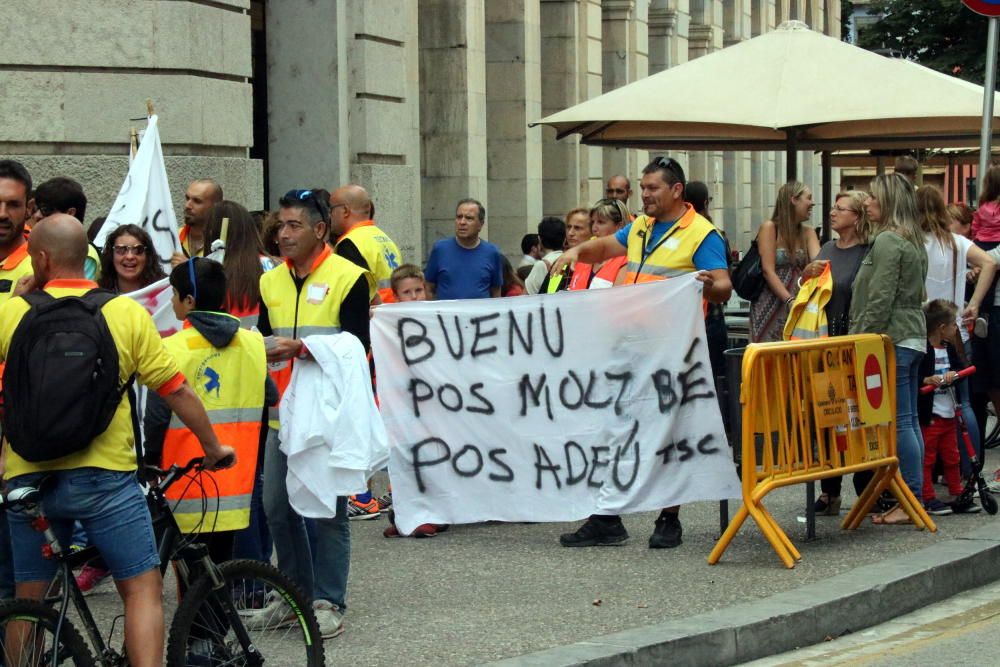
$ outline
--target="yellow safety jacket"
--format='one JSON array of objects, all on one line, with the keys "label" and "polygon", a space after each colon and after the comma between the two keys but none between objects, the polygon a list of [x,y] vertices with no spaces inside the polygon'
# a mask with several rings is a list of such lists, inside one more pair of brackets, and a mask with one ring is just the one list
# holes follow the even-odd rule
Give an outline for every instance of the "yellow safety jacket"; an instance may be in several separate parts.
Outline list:
[{"label": "yellow safety jacket", "polygon": [[676,223],[653,244],[651,238],[654,219],[642,214],[631,224],[627,245],[626,284],[651,282],[666,279],[695,271],[694,255],[705,238],[716,229],[711,222],[695,212],[691,204],[685,204],[687,210]]},{"label": "yellow safety jacket", "polygon": [[369,269],[365,274],[369,284],[369,296],[371,301],[377,292],[382,298],[382,302],[387,302],[392,291],[390,281],[391,274],[402,262],[401,254],[396,244],[379,228],[370,219],[355,224],[336,240],[336,246],[346,239],[353,242],[364,259]]},{"label": "yellow safety jacket", "polygon": [[788,340],[814,339],[828,337],[828,323],[825,308],[832,295],[833,287],[833,281],[830,265],[828,262],[820,275],[803,282],[790,309],[783,333],[783,339]]},{"label": "yellow safety jacket", "polygon": [[32,263],[28,251],[28,244],[25,243],[5,258],[0,264],[0,305],[10,298],[17,283],[23,276],[33,274]]},{"label": "yellow safety jacket", "polygon": [[[165,339],[163,343],[204,405],[219,442],[234,447],[237,458],[235,467],[210,473],[214,484],[204,474],[201,484],[176,483],[166,493],[179,526],[183,532],[212,532],[244,529],[249,525],[250,507],[258,455],[266,369],[266,357],[262,336],[256,332],[240,329],[226,348],[216,348],[195,329],[186,323],[185,329]],[[176,415],[172,415],[163,446],[162,463],[164,467],[177,463],[183,464],[194,457],[204,455],[199,441]],[[207,493],[208,500],[203,502],[202,493]]]},{"label": "yellow safety jacket", "polygon": [[[273,335],[281,337],[300,339],[310,335],[332,334],[341,332],[340,308],[350,291],[364,271],[352,262],[334,254],[326,245],[315,261],[309,274],[303,280],[296,280],[294,266],[287,259],[284,267],[278,267],[262,274],[260,281],[261,298],[266,308]],[[289,384],[294,360],[291,360],[285,367],[271,373],[281,395]],[[277,406],[269,409],[269,425],[273,428],[278,428]]]}]

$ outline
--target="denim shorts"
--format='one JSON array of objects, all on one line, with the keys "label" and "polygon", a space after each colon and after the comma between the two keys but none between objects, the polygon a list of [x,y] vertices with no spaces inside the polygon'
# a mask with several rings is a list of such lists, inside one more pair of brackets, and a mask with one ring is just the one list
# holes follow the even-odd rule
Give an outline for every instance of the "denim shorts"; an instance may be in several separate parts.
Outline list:
[{"label": "denim shorts", "polygon": [[[8,480],[8,489],[39,485],[43,479],[41,507],[63,548],[69,549],[74,521],[79,521],[106,563],[116,581],[129,579],[159,566],[160,562],[148,507],[134,473],[92,468],[26,474]],[[41,550],[45,536],[31,528],[32,517],[22,511],[7,510],[12,542],[15,579],[18,583],[50,580],[56,572],[56,562],[42,558]]]}]

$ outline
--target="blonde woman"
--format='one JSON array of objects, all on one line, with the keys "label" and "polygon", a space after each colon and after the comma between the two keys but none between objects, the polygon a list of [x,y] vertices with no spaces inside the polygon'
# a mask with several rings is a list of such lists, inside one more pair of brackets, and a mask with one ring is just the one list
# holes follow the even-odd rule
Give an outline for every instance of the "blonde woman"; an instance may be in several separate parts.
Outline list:
[{"label": "blonde woman", "polygon": [[749,321],[752,342],[780,341],[790,306],[798,290],[798,282],[806,265],[819,253],[820,245],[814,229],[802,224],[810,217],[814,205],[813,196],[809,188],[800,182],[788,182],[779,189],[772,218],[762,224],[757,236],[757,241],[766,287],[751,306]]},{"label": "blonde woman", "polygon": [[[863,262],[855,280],[851,308],[851,333],[887,334],[893,342],[896,359],[897,429],[897,447],[902,477],[916,499],[921,497],[923,470],[923,442],[916,414],[920,362],[926,350],[926,327],[923,309],[928,262],[912,184],[902,174],[880,175],[872,181],[870,197],[866,200],[866,211],[871,224],[871,250]],[[905,512],[898,506],[874,518],[876,523],[892,524],[910,522]]]},{"label": "blonde woman", "polygon": [[[599,289],[608,288],[623,282],[627,257],[621,256],[592,265],[576,262],[568,289],[572,291],[588,289]],[[629,213],[623,202],[616,199],[600,199],[589,212],[590,232],[594,237],[599,238],[613,235],[623,228],[629,221]]]}]

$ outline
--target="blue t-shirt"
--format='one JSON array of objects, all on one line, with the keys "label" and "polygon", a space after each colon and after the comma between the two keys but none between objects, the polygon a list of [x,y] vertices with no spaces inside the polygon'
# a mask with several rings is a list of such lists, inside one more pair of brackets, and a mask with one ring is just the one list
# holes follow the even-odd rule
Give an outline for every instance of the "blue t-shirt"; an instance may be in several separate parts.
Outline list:
[{"label": "blue t-shirt", "polygon": [[470,249],[462,247],[453,236],[452,238],[436,241],[425,266],[425,280],[435,284],[436,298],[440,300],[490,298],[491,288],[501,288],[503,281],[503,265],[500,251],[496,246],[486,241],[481,241],[477,247]]},{"label": "blue t-shirt", "polygon": [[[694,254],[693,263],[698,271],[708,271],[722,269],[728,269],[729,266],[725,242],[716,229],[703,240]],[[658,221],[653,224],[651,235],[646,248],[653,249],[660,238],[677,222],[662,222]],[[624,247],[628,248],[628,236],[633,223],[629,223],[615,234],[615,238]]]}]

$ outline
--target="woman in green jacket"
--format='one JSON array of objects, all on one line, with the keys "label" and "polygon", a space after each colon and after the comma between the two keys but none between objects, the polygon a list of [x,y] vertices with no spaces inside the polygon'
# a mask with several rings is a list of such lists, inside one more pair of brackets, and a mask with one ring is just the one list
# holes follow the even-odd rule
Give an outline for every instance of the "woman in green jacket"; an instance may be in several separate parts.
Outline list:
[{"label": "woman in green jacket", "polygon": [[[866,202],[866,210],[872,225],[872,248],[860,267],[854,283],[850,334],[867,333],[887,334],[893,341],[896,358],[897,448],[902,478],[917,499],[921,497],[923,454],[923,442],[916,415],[916,405],[919,386],[919,366],[926,349],[926,326],[922,308],[928,264],[913,187],[906,178],[898,174],[877,176],[872,182],[870,198]],[[903,523],[910,520],[898,505],[883,515],[876,523]]]}]

